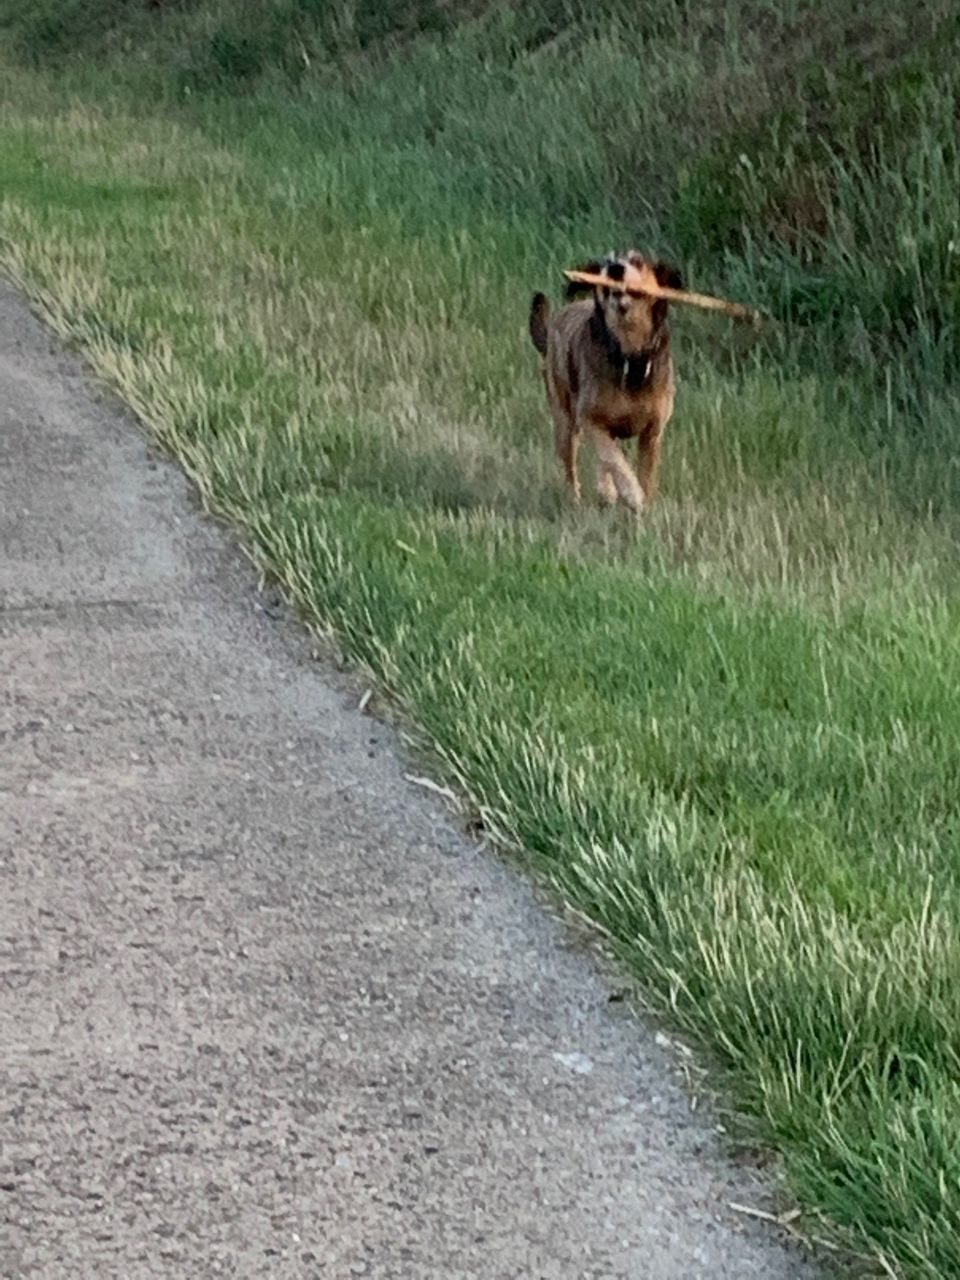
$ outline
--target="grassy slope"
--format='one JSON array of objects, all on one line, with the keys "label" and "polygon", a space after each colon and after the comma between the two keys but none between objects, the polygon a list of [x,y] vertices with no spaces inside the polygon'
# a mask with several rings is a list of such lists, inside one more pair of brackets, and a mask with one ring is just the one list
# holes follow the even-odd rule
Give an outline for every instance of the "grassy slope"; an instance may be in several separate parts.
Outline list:
[{"label": "grassy slope", "polygon": [[[360,47],[384,30],[330,28],[325,6],[290,3],[296,31],[206,3],[151,20],[149,64],[128,43],[144,39],[142,10],[122,5],[97,29],[81,3],[36,8],[31,26],[0,0],[0,29],[41,62],[83,37],[96,42],[68,79],[12,69],[5,78],[0,144],[6,260],[191,470],[214,506],[233,515],[290,590],[407,704],[492,830],[532,853],[570,900],[602,924],[652,996],[719,1051],[740,1101],[782,1151],[798,1194],[915,1277],[960,1275],[960,1009],[958,1005],[960,678],[955,540],[959,471],[952,444],[960,289],[956,120],[960,95],[947,5],[923,4],[906,17],[877,0],[855,22],[818,3],[660,6],[642,31],[620,26],[615,5],[591,20],[558,3],[489,17],[401,47],[371,75]],[[629,240],[678,252],[695,282],[766,302],[785,323],[756,343],[697,316],[676,319],[683,387],[667,450],[663,503],[639,536],[621,520],[564,511],[533,359],[523,334],[527,293],[582,253]],[[391,9],[397,24],[416,25],[429,5]],[[340,42],[338,71],[320,65],[334,35]]]}]

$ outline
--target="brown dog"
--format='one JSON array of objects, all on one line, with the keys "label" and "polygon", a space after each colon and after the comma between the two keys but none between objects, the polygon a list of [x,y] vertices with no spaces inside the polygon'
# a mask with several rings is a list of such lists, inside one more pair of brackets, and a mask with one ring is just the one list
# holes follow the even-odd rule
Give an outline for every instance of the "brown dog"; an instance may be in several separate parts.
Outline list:
[{"label": "brown dog", "polygon": [[[580,500],[580,487],[577,472],[577,453],[581,434],[589,434],[598,455],[597,488],[602,502],[614,504],[619,496],[638,516],[653,499],[663,433],[673,411],[675,387],[665,300],[572,283],[567,287],[568,300],[589,291],[594,297],[572,301],[551,318],[546,297],[539,292],[532,300],[529,324],[532,341],[544,359],[543,372],[556,433],[556,448],[575,502]],[[623,280],[629,266],[642,267],[646,261],[636,250],[580,269],[617,282]],[[663,263],[652,264],[658,283],[674,288],[683,288],[678,270]],[[618,441],[637,439],[636,476]]]}]

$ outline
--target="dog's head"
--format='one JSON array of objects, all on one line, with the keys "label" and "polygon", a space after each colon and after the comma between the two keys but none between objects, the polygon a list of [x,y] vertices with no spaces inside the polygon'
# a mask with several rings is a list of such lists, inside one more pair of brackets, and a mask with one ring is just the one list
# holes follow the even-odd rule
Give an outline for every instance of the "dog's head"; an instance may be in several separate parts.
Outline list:
[{"label": "dog's head", "polygon": [[[568,286],[567,295],[572,298],[586,292],[594,292],[596,309],[601,313],[607,332],[624,353],[645,352],[656,346],[665,326],[668,304],[665,300],[642,295],[633,295],[600,286],[590,286],[573,282]],[[651,262],[635,249],[623,254],[611,254],[602,262],[592,262],[579,268],[583,272],[605,276],[613,282],[623,281],[629,267],[651,266],[658,284],[677,289],[683,288],[681,274],[675,267],[663,262]]]}]

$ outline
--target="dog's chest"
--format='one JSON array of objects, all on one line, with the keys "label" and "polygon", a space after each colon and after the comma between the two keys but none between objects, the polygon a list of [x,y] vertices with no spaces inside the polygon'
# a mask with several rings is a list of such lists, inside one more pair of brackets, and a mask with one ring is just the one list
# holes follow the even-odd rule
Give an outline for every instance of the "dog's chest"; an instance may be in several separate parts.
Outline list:
[{"label": "dog's chest", "polygon": [[611,380],[595,386],[592,406],[594,415],[603,421],[610,434],[618,438],[629,438],[638,433],[651,416],[655,416],[658,404],[666,392],[665,379],[661,377],[637,389],[632,389],[623,382],[617,384]]}]

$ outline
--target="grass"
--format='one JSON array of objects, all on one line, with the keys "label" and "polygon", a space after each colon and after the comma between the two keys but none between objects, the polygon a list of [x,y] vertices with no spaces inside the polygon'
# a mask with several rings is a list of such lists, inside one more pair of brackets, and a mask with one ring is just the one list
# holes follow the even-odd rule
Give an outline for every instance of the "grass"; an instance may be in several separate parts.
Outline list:
[{"label": "grass", "polygon": [[[264,564],[409,711],[495,838],[528,856],[570,902],[597,922],[655,1004],[717,1054],[734,1101],[782,1156],[796,1196],[830,1217],[846,1242],[907,1278],[960,1275],[960,673],[955,426],[960,276],[956,118],[960,89],[949,8],[927,2],[908,14],[877,0],[856,20],[813,2],[658,7],[639,34],[616,5],[543,4],[481,15],[454,6],[442,44],[422,27],[428,5],[387,6],[393,26],[376,27],[364,6],[309,6],[265,7],[172,6],[143,39],[140,7],[103,6],[99,25],[84,22],[83,4],[37,6],[30,23],[0,0],[0,21],[31,68],[7,64],[0,84],[3,258],[61,332],[71,335],[194,477],[210,505],[236,521]],[[755,339],[704,317],[675,318],[682,387],[666,450],[662,501],[639,534],[622,519],[565,509],[525,318],[528,294],[586,253],[631,241],[679,252],[692,282],[766,304],[777,321]],[[232,41],[250,46],[246,67],[210,62]]]}]

